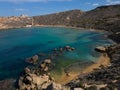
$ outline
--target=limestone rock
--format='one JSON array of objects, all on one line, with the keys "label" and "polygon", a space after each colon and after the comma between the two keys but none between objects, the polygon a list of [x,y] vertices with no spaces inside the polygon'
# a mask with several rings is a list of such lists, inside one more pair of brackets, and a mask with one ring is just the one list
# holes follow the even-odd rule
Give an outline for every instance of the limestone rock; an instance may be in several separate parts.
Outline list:
[{"label": "limestone rock", "polygon": [[45,73],[46,72],[49,70],[47,66],[44,68]]},{"label": "limestone rock", "polygon": [[34,55],[32,58],[34,64],[35,63],[38,61],[38,55]]},{"label": "limestone rock", "polygon": [[45,68],[46,65],[43,63],[44,64],[40,64],[41,69],[42,68]]},{"label": "limestone rock", "polygon": [[51,64],[51,60],[50,59],[46,59],[43,61],[47,64]]},{"label": "limestone rock", "polygon": [[95,48],[95,52],[96,51],[101,53],[106,52],[106,48],[101,46],[99,46]]},{"label": "limestone rock", "polygon": [[45,89],[50,85],[52,81],[51,82],[48,75],[39,75],[39,76],[35,74],[29,74],[29,76],[26,76],[20,77],[18,82],[19,90],[38,90]]},{"label": "limestone rock", "polygon": [[28,74],[30,73],[30,70],[27,66],[24,70],[25,73]]}]

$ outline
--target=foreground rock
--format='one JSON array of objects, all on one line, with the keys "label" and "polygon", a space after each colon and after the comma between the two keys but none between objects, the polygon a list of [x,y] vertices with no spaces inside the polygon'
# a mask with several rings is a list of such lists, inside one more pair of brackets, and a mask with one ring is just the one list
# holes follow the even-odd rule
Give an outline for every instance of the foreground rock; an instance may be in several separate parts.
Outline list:
[{"label": "foreground rock", "polygon": [[90,73],[81,77],[82,76],[78,77],[78,79],[74,80],[67,84],[69,86],[73,89],[77,87],[80,87],[87,90],[120,90],[120,71],[119,73],[120,69],[120,44],[115,44],[117,45],[111,45],[106,48],[106,52],[110,58],[111,65],[107,66],[109,67],[105,67],[101,66],[100,68],[102,69],[97,69]]},{"label": "foreground rock", "polygon": [[21,90],[70,90],[70,88],[66,86],[64,86],[60,84],[55,83],[53,78],[48,74],[42,74],[38,75],[34,73],[31,72],[29,68],[25,68],[25,73],[21,76],[20,77],[18,81],[18,88],[16,89]]},{"label": "foreground rock", "polygon": [[22,75],[19,79],[18,84],[19,88],[17,89],[22,90],[39,90],[46,89],[52,82],[53,81],[49,79],[51,78],[47,75],[39,75],[39,76],[35,74],[30,74],[23,76],[22,78]]}]

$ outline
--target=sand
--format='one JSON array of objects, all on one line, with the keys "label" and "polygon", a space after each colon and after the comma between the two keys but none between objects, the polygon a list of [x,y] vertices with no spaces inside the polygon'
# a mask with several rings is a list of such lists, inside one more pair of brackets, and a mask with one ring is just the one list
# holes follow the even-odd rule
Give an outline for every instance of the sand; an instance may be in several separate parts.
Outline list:
[{"label": "sand", "polygon": [[106,54],[102,54],[95,63],[89,66],[81,71],[77,72],[70,72],[68,77],[68,75],[65,74],[67,73],[63,73],[61,77],[62,78],[59,78],[56,82],[61,84],[65,84],[71,81],[72,80],[76,79],[78,76],[90,73],[91,72],[95,69],[100,68],[101,65],[105,66],[105,67],[109,65],[110,65],[110,59]]}]

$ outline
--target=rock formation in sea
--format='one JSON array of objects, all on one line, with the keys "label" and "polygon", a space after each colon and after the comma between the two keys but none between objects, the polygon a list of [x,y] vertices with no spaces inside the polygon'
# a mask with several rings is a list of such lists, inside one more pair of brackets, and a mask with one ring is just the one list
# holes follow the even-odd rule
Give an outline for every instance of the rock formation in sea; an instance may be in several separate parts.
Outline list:
[{"label": "rock formation in sea", "polygon": [[[49,72],[51,69],[51,67],[55,67],[52,65],[54,65],[51,59],[46,56],[44,57],[47,59],[41,60],[39,62],[39,55],[34,55],[34,56],[27,58],[25,61],[34,65],[35,66],[29,67],[31,66],[26,67],[18,79],[16,83],[17,85],[17,89],[20,90],[70,90],[70,87],[59,84],[55,82],[53,76],[52,78]],[[55,48],[51,54],[50,56],[53,56],[53,54],[55,58],[56,57],[63,53],[64,52],[70,52],[75,50],[75,48],[68,46],[64,46],[66,47]]]}]

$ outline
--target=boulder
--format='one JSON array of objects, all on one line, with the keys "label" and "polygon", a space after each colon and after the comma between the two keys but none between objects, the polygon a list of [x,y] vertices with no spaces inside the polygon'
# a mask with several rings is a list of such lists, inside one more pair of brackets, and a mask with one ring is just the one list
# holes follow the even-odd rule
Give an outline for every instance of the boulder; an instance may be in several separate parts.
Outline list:
[{"label": "boulder", "polygon": [[45,58],[44,63],[49,64],[51,64],[51,60],[50,59],[46,59]]},{"label": "boulder", "polygon": [[31,82],[32,82],[32,78],[29,76],[27,76],[26,79]]},{"label": "boulder", "polygon": [[25,73],[28,74],[31,72],[29,68],[27,66],[24,70]]},{"label": "boulder", "polygon": [[95,48],[95,51],[102,53],[106,52],[106,48],[101,46],[99,46]]},{"label": "boulder", "polygon": [[[49,76],[44,74],[44,75],[28,74],[30,75],[28,76],[24,76],[19,78],[18,83],[19,89],[17,90],[42,90],[47,88],[52,82],[49,78]],[[29,83],[28,84],[28,82],[29,82]]]},{"label": "boulder", "polygon": [[26,62],[30,63],[35,64],[38,62],[38,55],[34,55],[34,56],[27,58],[26,57]]},{"label": "boulder", "polygon": [[45,73],[46,72],[49,70],[47,66],[44,68]]},{"label": "boulder", "polygon": [[34,55],[32,58],[33,63],[37,63],[38,59],[38,55]]},{"label": "boulder", "polygon": [[46,64],[45,66],[45,63],[44,63],[40,64],[40,66],[41,68],[45,68]]}]

